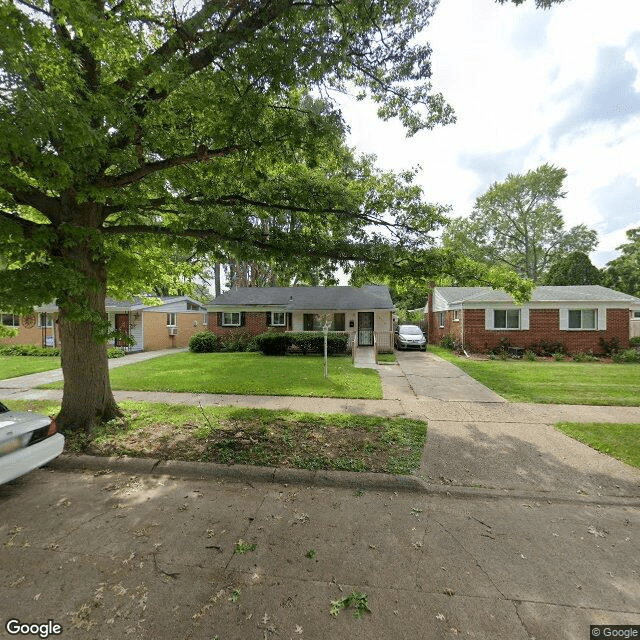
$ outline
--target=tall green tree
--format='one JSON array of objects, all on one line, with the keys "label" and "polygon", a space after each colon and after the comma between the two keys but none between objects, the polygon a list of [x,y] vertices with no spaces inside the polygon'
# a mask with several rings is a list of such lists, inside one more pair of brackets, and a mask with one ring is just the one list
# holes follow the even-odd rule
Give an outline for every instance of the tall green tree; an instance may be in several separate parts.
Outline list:
[{"label": "tall green tree", "polygon": [[601,283],[602,277],[602,272],[591,261],[588,255],[579,251],[575,251],[565,256],[561,257],[552,264],[544,279],[544,284],[557,286],[580,285],[597,285]]},{"label": "tall green tree", "polygon": [[603,274],[603,284],[621,292],[640,297],[640,228],[636,228],[627,230],[626,234],[628,241],[616,249],[622,254],[608,263],[605,268]]},{"label": "tall green tree", "polygon": [[474,209],[469,218],[455,219],[448,225],[443,237],[444,246],[479,261],[491,264],[503,264],[536,283],[541,283],[551,264],[561,257],[575,251],[590,253],[597,244],[597,232],[581,224],[566,231],[558,203],[565,195],[561,188],[567,173],[564,169],[545,164],[523,175],[509,174],[504,182],[492,184],[486,192],[477,198]]},{"label": "tall green tree", "polygon": [[[110,387],[104,342],[108,335],[104,304],[106,292],[118,297],[185,280],[181,265],[168,265],[162,256],[174,251],[197,251],[241,260],[281,260],[307,265],[316,260],[367,261],[398,272],[411,268],[434,272],[453,267],[456,257],[432,251],[426,236],[443,220],[438,209],[425,204],[410,175],[378,172],[371,158],[356,158],[344,145],[344,127],[339,113],[327,103],[319,107],[307,97],[355,87],[378,103],[381,118],[399,118],[409,133],[454,121],[452,110],[430,84],[430,48],[418,39],[433,14],[436,0],[245,0],[197,0],[177,6],[161,0],[0,0],[0,232],[7,264],[0,277],[0,308],[21,310],[56,298],[60,309],[64,390],[59,422],[66,428],[91,429],[95,422],[119,414]],[[276,216],[284,223],[264,229],[263,221]]]}]

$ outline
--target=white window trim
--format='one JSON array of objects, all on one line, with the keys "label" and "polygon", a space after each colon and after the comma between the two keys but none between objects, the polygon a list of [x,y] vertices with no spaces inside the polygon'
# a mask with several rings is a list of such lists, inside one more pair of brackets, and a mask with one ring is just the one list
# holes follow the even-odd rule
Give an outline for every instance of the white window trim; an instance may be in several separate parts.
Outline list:
[{"label": "white window trim", "polygon": [[[490,331],[528,331],[530,327],[529,321],[530,319],[530,310],[527,304],[521,307],[511,307],[507,306],[489,307],[485,308],[485,330]],[[519,312],[519,326],[516,328],[498,328],[494,326],[494,318],[495,311],[509,311],[514,310]]]},{"label": "white window trim", "polygon": [[[222,312],[222,326],[232,326],[234,327],[241,326],[241,312]],[[226,322],[225,316],[231,316],[231,322]],[[237,315],[238,319],[237,323],[233,321],[233,315]]]},{"label": "white window trim", "polygon": [[[0,324],[5,327],[16,328],[20,326],[20,317],[18,314],[6,313],[0,313],[0,320],[1,320]],[[3,316],[11,316],[12,320],[12,324],[5,324]]]},{"label": "white window trim", "polygon": [[460,321],[459,314],[459,310],[453,310],[453,322],[458,322]]},{"label": "white window trim", "polygon": [[[598,330],[599,322],[599,317],[598,308],[592,307],[593,308],[567,309],[567,331],[594,331]],[[582,326],[584,322],[583,315],[585,311],[593,311],[595,314],[593,327],[586,327]],[[571,311],[576,312],[580,312],[580,327],[569,327],[570,317]]]},{"label": "white window trim", "polygon": [[177,316],[176,312],[167,312],[167,326],[170,327],[176,327],[177,325]]},{"label": "white window trim", "polygon": [[[521,309],[492,309],[492,319],[493,329],[499,331],[520,331],[522,326],[522,316]],[[495,313],[498,311],[505,311],[505,327],[495,327]],[[518,327],[508,327],[508,318],[509,312],[517,312],[518,318]]]},{"label": "white window trim", "polygon": [[[286,312],[272,312],[271,319],[271,325],[274,326],[286,326]],[[275,320],[275,316],[277,315],[281,315],[282,317],[282,322],[276,322]]]},{"label": "white window trim", "polygon": [[[38,328],[53,328],[54,322],[52,315],[47,313],[41,312],[42,313],[38,313],[38,322],[37,324]],[[46,325],[42,324],[42,317],[45,316],[46,314]]]},{"label": "white window trim", "polygon": [[[587,331],[602,331],[607,329],[607,307],[602,305],[597,306],[581,307],[571,306],[567,306],[560,308],[559,321],[559,329],[562,331],[570,331],[574,332]],[[581,310],[579,311],[596,309],[596,327],[592,329],[573,328],[569,328],[569,310]]]},{"label": "white window trim", "polygon": [[439,312],[439,328],[443,328],[445,327],[446,319],[445,321],[446,316],[446,312],[442,311]]}]

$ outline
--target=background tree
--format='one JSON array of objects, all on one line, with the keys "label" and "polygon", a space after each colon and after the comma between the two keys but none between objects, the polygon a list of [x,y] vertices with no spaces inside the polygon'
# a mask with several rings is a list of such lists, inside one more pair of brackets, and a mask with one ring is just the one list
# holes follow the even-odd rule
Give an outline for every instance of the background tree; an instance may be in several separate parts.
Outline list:
[{"label": "background tree", "polygon": [[593,265],[589,257],[583,252],[575,251],[563,257],[561,257],[552,264],[544,279],[544,284],[557,286],[580,285],[597,285],[601,283],[602,275],[601,271]]},{"label": "background tree", "polygon": [[489,264],[503,264],[536,283],[540,283],[552,263],[559,258],[575,251],[590,253],[597,245],[597,233],[581,224],[565,232],[564,223],[557,201],[566,196],[562,189],[562,184],[566,176],[566,170],[546,164],[523,175],[509,174],[504,182],[492,184],[490,188],[476,200],[475,208],[469,218],[455,219],[448,225],[443,237],[444,246],[452,250]]},{"label": "background tree", "polygon": [[626,233],[628,242],[616,248],[621,251],[621,255],[608,263],[605,268],[603,274],[603,284],[621,292],[640,297],[640,228],[628,229]]}]

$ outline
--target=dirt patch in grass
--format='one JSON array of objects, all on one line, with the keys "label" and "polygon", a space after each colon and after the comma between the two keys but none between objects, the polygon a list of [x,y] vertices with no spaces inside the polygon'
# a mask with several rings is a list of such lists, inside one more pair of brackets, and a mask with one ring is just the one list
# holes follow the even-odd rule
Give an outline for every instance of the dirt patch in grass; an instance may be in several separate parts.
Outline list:
[{"label": "dirt patch in grass", "polygon": [[[67,435],[67,452],[107,456],[130,456],[180,460],[295,468],[382,472],[407,474],[418,468],[426,437],[426,423],[414,420],[342,414],[312,414],[293,412],[230,408],[204,408],[181,406],[182,412],[174,406],[142,403],[127,403],[148,406],[128,410],[124,419],[113,421],[97,429],[92,438],[79,434]],[[170,420],[162,413],[170,409]]]}]

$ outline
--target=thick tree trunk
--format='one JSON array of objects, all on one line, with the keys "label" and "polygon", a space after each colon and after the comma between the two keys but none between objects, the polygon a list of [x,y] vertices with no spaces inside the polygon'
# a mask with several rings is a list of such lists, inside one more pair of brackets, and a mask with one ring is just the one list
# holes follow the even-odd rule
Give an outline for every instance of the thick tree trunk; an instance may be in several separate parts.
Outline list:
[{"label": "thick tree trunk", "polygon": [[83,294],[69,293],[58,299],[60,314],[60,332],[62,347],[62,367],[64,378],[64,387],[61,411],[57,419],[63,429],[91,431],[96,424],[121,415],[111,391],[105,341],[99,339],[99,330],[95,323],[88,319],[78,319],[77,314],[80,305],[87,307],[99,318],[106,322],[105,302],[106,292],[106,267],[103,259],[95,259],[95,254],[87,242],[64,251],[66,257],[87,280],[87,287]]}]

